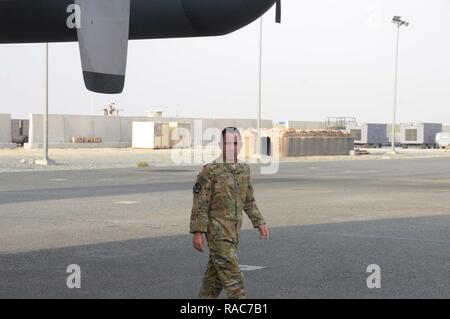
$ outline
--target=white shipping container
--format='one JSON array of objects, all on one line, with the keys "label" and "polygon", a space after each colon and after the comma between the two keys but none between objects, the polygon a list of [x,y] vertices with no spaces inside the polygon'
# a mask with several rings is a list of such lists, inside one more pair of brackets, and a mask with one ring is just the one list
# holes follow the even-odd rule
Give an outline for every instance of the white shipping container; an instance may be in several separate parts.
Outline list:
[{"label": "white shipping container", "polygon": [[132,148],[156,149],[170,148],[170,134],[169,123],[147,122],[132,122]]}]

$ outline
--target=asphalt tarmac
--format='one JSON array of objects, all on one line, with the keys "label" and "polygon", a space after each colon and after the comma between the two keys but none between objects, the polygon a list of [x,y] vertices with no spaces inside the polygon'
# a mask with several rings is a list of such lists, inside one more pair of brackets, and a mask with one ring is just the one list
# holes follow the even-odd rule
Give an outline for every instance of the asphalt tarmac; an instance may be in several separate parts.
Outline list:
[{"label": "asphalt tarmac", "polygon": [[[249,298],[450,298],[450,162],[448,158],[415,159],[284,163],[276,175],[260,175],[257,166],[252,166],[255,194],[258,204],[270,227],[271,240],[260,241],[248,221],[244,224],[239,253]],[[187,233],[192,197],[192,187],[199,167],[144,168],[6,173],[0,173],[0,298],[123,298],[195,298],[207,261],[207,251],[200,253],[193,250],[190,237]],[[81,288],[69,289],[66,284],[67,267],[73,263],[81,268]],[[379,265],[381,288],[367,288],[368,265]]]}]

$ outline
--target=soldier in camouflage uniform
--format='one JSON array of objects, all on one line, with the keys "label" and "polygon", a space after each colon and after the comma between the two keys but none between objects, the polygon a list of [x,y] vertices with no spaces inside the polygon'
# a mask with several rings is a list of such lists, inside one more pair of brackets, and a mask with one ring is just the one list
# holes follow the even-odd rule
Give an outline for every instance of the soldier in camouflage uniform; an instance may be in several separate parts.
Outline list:
[{"label": "soldier in camouflage uniform", "polygon": [[246,298],[246,293],[244,287],[243,276],[239,268],[236,252],[238,246],[240,229],[242,224],[242,210],[248,215],[254,227],[259,229],[261,239],[268,239],[268,231],[263,218],[256,204],[250,177],[250,169],[247,163],[237,163],[237,155],[241,147],[241,137],[239,131],[235,128],[227,128],[222,131],[222,141],[220,145],[222,149],[222,157],[204,166],[202,170],[198,175],[193,190],[193,203],[190,226],[190,233],[194,234],[193,239],[193,247],[199,251],[203,251],[204,236],[206,237],[210,253],[207,269],[203,279],[198,298],[217,298],[223,288],[230,299]]}]

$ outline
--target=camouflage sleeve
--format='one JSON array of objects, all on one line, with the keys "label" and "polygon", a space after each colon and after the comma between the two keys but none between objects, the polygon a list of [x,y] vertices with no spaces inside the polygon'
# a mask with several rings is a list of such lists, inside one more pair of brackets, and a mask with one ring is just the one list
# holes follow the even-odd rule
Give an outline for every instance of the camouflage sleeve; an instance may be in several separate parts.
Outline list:
[{"label": "camouflage sleeve", "polygon": [[212,191],[212,184],[208,169],[205,165],[201,172],[197,175],[197,179],[195,184],[193,188],[193,205],[191,213],[190,228],[190,233],[201,232],[207,233],[208,217],[209,207]]},{"label": "camouflage sleeve", "polygon": [[248,180],[248,185],[245,203],[244,204],[244,210],[245,212],[249,217],[251,221],[254,228],[256,228],[260,225],[265,224],[264,218],[263,217],[256,204],[256,201],[254,197],[254,192],[253,187],[251,181],[250,173],[250,169],[248,165],[247,164],[246,173]]}]

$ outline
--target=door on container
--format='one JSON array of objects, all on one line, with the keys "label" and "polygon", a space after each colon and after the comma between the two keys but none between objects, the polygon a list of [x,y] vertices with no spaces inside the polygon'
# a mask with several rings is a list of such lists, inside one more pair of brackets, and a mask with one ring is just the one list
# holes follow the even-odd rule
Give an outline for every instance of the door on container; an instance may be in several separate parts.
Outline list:
[{"label": "door on container", "polygon": [[271,156],[271,141],[270,137],[261,137],[261,143],[262,147],[261,148],[261,152],[262,154],[267,156]]}]

